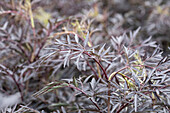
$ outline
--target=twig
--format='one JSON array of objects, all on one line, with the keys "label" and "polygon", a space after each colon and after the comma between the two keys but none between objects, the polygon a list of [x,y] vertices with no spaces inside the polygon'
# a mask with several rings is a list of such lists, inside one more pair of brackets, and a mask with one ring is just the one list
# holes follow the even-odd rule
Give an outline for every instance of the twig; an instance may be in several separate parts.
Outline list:
[{"label": "twig", "polygon": [[90,57],[92,57],[93,60],[99,65],[102,70],[104,74],[106,79],[108,80],[108,78],[107,74],[105,70],[98,60],[94,58],[86,51],[82,52],[84,53]]}]

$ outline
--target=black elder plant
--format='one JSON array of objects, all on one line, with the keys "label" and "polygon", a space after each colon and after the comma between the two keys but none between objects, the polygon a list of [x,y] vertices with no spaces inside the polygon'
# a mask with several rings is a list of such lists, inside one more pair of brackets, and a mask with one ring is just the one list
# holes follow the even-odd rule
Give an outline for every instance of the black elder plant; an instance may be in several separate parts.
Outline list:
[{"label": "black elder plant", "polygon": [[[169,85],[170,81],[169,76],[170,66],[168,45],[169,47],[169,39],[170,13],[169,0],[152,0],[148,1],[120,0],[105,1],[99,0],[69,0],[37,0],[1,0],[0,3],[0,112],[23,113],[27,112],[44,113],[48,112],[57,113],[64,112],[72,113],[76,112],[89,113],[99,112],[106,113],[113,113],[152,112],[169,113],[170,104],[169,99]],[[150,37],[146,39],[149,35],[153,36],[152,41]],[[137,26],[141,26],[141,30]]]},{"label": "black elder plant", "polygon": [[[149,112],[163,112],[168,113],[170,105],[169,100],[169,91],[170,61],[169,56],[162,57],[162,52],[160,48],[155,41],[151,41],[151,37],[141,42],[137,39],[140,28],[137,29],[137,30],[128,34],[124,34],[118,37],[112,37],[108,43],[97,45],[93,45],[89,40],[89,33],[90,32],[86,31],[86,37],[87,38],[83,39],[76,34],[68,35],[63,35],[59,37],[54,34],[52,40],[50,44],[45,47],[50,51],[41,58],[41,63],[48,65],[54,63],[58,66],[67,67],[75,65],[80,72],[82,72],[82,75],[78,77],[74,77],[71,79],[62,79],[62,81],[54,81],[48,84],[43,89],[33,95],[36,97],[51,91],[56,90],[60,91],[60,94],[58,94],[58,103],[52,103],[50,107],[57,107],[58,111],[66,112],[73,112],[77,111],[82,112],[96,112],[105,113],[103,112],[112,113],[116,113]],[[62,95],[66,89],[69,93],[64,96]],[[58,65],[55,63],[58,62]]]}]

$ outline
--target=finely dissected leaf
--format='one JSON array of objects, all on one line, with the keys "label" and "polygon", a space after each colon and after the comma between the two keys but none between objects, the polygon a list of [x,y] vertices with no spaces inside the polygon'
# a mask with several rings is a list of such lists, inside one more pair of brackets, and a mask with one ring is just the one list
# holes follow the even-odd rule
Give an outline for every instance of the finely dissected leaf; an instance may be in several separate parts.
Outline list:
[{"label": "finely dissected leaf", "polygon": [[80,63],[79,63],[81,55],[80,53],[77,57],[76,63],[77,67],[77,69],[81,70]]},{"label": "finely dissected leaf", "polygon": [[132,53],[132,54],[127,57],[130,58],[136,54],[137,54],[137,49],[136,51]]},{"label": "finely dissected leaf", "polygon": [[90,84],[92,88],[93,89],[94,89],[96,85],[96,81],[95,78],[92,78],[92,82],[91,80]]},{"label": "finely dissected leaf", "polygon": [[1,26],[0,29],[5,30],[6,30],[7,26],[8,26],[8,22],[5,22],[2,28]]},{"label": "finely dissected leaf", "polygon": [[126,99],[132,98],[134,96],[134,92],[130,92],[126,97]]},{"label": "finely dissected leaf", "polygon": [[51,75],[52,76],[54,76],[59,69],[62,65],[63,64],[60,60],[59,62],[61,63],[53,67],[54,69],[54,70]]},{"label": "finely dissected leaf", "polygon": [[31,1],[29,0],[25,0],[25,3],[23,7],[29,14],[31,22],[31,27],[34,28],[35,28],[34,20],[32,10]]},{"label": "finely dissected leaf", "polygon": [[162,78],[161,83],[163,83],[167,77],[167,75],[165,73],[164,76]]},{"label": "finely dissected leaf", "polygon": [[101,54],[101,58],[102,57],[108,53],[110,49],[110,47],[109,47]]},{"label": "finely dissected leaf", "polygon": [[146,85],[155,71],[157,69],[155,68],[153,69],[151,69],[153,70],[149,72],[151,73],[149,73],[145,82]]},{"label": "finely dissected leaf", "polygon": [[157,47],[154,51],[151,56],[152,57],[156,55],[156,53],[158,53],[160,49],[158,45]]},{"label": "finely dissected leaf", "polygon": [[115,76],[116,72],[112,72],[109,77],[109,79],[110,81],[112,77]]},{"label": "finely dissected leaf", "polygon": [[38,96],[42,94],[48,90],[46,89],[50,88],[47,86],[45,87],[39,91],[33,94],[33,96],[37,97]]},{"label": "finely dissected leaf", "polygon": [[127,57],[129,55],[129,51],[127,47],[123,46],[126,54],[127,54]]},{"label": "finely dissected leaf", "polygon": [[87,63],[85,62],[83,62],[83,70],[86,71],[87,65]]},{"label": "finely dissected leaf", "polygon": [[135,112],[137,112],[137,105],[138,107],[137,102],[138,95],[136,94],[135,93],[134,100]]},{"label": "finely dissected leaf", "polygon": [[84,42],[84,46],[85,48],[88,43],[89,37],[89,32],[88,30],[86,37],[86,38]]},{"label": "finely dissected leaf", "polygon": [[113,63],[108,60],[103,58],[101,58],[101,59],[101,60],[109,64],[111,64]]},{"label": "finely dissected leaf", "polygon": [[111,111],[111,113],[115,113],[113,112],[117,109],[115,108],[119,108],[117,107],[121,104],[120,103],[116,103],[118,104],[113,105],[113,107]]},{"label": "finely dissected leaf", "polygon": [[138,94],[143,96],[144,97],[148,99],[152,99],[150,97],[142,93],[138,93]]},{"label": "finely dissected leaf", "polygon": [[141,28],[140,26],[138,29],[133,32],[133,38],[135,38],[136,37],[138,33]]},{"label": "finely dissected leaf", "polygon": [[64,107],[62,105],[61,107],[62,113],[67,113]]},{"label": "finely dissected leaf", "polygon": [[116,38],[112,36],[112,38],[111,43],[114,49],[117,50],[118,48],[116,44],[115,39],[113,38]]},{"label": "finely dissected leaf", "polygon": [[55,107],[68,106],[70,104],[66,103],[54,103],[49,106]]},{"label": "finely dissected leaf", "polygon": [[158,62],[157,66],[165,62],[168,58],[166,55],[165,57],[164,57]]},{"label": "finely dissected leaf", "polygon": [[87,76],[85,80],[83,82],[84,84],[87,83],[87,80],[88,82],[90,78],[94,76],[92,75],[88,75],[90,76]]},{"label": "finely dissected leaf", "polygon": [[98,53],[99,57],[101,55],[102,51],[103,51],[106,44],[104,44],[100,49]]},{"label": "finely dissected leaf", "polygon": [[75,37],[74,35],[76,43],[79,43],[79,39],[77,34],[75,34]]},{"label": "finely dissected leaf", "polygon": [[66,67],[66,65],[69,65],[69,60],[70,52],[72,51],[69,50],[66,55],[64,59],[64,67]]},{"label": "finely dissected leaf", "polygon": [[120,45],[121,45],[122,41],[123,43],[124,37],[123,36],[119,36],[118,38],[117,36],[117,44]]},{"label": "finely dissected leaf", "polygon": [[133,77],[137,86],[140,87],[140,81],[138,80],[138,76],[136,74],[133,70],[134,69],[130,69],[132,73],[132,77]]},{"label": "finely dissected leaf", "polygon": [[67,83],[57,82],[53,82],[49,84],[39,91],[32,95],[36,97],[38,96],[49,92],[59,88],[66,87],[69,85]]},{"label": "finely dissected leaf", "polygon": [[148,43],[151,39],[152,37],[151,36],[142,42],[143,44]]},{"label": "finely dissected leaf", "polygon": [[67,36],[67,40],[68,44],[71,44],[70,36],[68,34]]},{"label": "finely dissected leaf", "polygon": [[73,85],[76,87],[78,87],[78,83],[75,77],[73,77]]},{"label": "finely dissected leaf", "polygon": [[56,40],[56,44],[64,44],[64,43],[57,39],[54,40]]}]

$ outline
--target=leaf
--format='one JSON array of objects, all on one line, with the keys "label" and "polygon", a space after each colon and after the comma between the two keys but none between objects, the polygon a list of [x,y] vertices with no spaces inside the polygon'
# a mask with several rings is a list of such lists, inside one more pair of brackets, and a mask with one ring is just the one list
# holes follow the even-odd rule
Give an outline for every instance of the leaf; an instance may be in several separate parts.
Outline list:
[{"label": "leaf", "polygon": [[114,112],[116,109],[120,104],[121,103],[116,103],[118,104],[114,105],[111,111],[111,113],[115,113]]},{"label": "leaf", "polygon": [[64,103],[54,103],[49,106],[55,107],[68,106],[70,104]]},{"label": "leaf", "polygon": [[112,76],[115,76],[116,72],[112,72],[109,77],[109,81],[110,80],[114,77]]},{"label": "leaf", "polygon": [[70,53],[71,51],[69,49],[68,53],[67,53],[65,58],[64,59],[64,67],[65,69],[66,65],[69,65],[69,59]]},{"label": "leaf", "polygon": [[88,82],[93,76],[94,75],[90,75],[87,77],[86,78],[83,82],[84,84]]},{"label": "leaf", "polygon": [[112,38],[111,43],[114,49],[117,50],[118,48],[116,44],[115,39],[113,38],[116,38],[112,36]]},{"label": "leaf", "polygon": [[164,63],[168,58],[166,55],[165,57],[164,57],[158,62],[157,66],[158,66]]},{"label": "leaf", "polygon": [[87,66],[87,62],[83,62],[83,70],[86,71]]},{"label": "leaf", "polygon": [[90,83],[92,89],[94,89],[96,85],[96,81],[95,78],[92,78],[92,81]]},{"label": "leaf", "polygon": [[155,71],[156,69],[156,68],[154,68],[148,75],[146,80],[145,83],[146,85]]},{"label": "leaf", "polygon": [[162,78],[161,82],[162,84],[165,80],[167,75],[165,73],[164,76]]},{"label": "leaf", "polygon": [[25,6],[25,8],[28,12],[30,17],[31,23],[31,27],[34,28],[35,28],[33,15],[31,5],[31,1],[29,0],[25,0],[24,8]]},{"label": "leaf", "polygon": [[79,61],[81,56],[81,52],[77,57],[76,63],[78,71],[79,70],[81,70]]},{"label": "leaf", "polygon": [[106,44],[104,44],[100,49],[98,53],[99,57],[100,56],[102,51],[103,51]]},{"label": "leaf", "polygon": [[140,81],[138,79],[136,73],[132,70],[134,69],[130,69],[132,73],[132,75],[134,79],[137,86],[140,87]]},{"label": "leaf", "polygon": [[101,58],[101,60],[109,64],[111,64],[113,63],[109,61],[109,60]]},{"label": "leaf", "polygon": [[89,32],[88,30],[85,41],[84,42],[84,46],[85,48],[87,44],[89,39]]},{"label": "leaf", "polygon": [[137,112],[137,96],[138,98],[137,94],[135,94],[134,99],[135,112]]},{"label": "leaf", "polygon": [[123,45],[125,52],[127,55],[128,57],[129,53],[129,52],[128,48]]},{"label": "leaf", "polygon": [[55,44],[64,44],[64,43],[57,39],[54,39],[57,41],[55,42],[59,42]]},{"label": "leaf", "polygon": [[135,56],[135,53],[136,55],[138,51],[136,49],[132,54],[127,57],[130,58],[133,56]]},{"label": "leaf", "polygon": [[135,38],[136,37],[138,33],[141,28],[140,26],[138,29],[133,32],[133,38]]},{"label": "leaf", "polygon": [[67,35],[67,40],[68,44],[71,44],[70,37],[71,36]]},{"label": "leaf", "polygon": [[76,79],[74,75],[73,80],[73,85],[76,87],[78,87],[78,84]]},{"label": "leaf", "polygon": [[8,26],[8,22],[4,22],[6,23],[3,25],[4,26],[0,28],[0,29],[5,30],[6,30],[7,26]]},{"label": "leaf", "polygon": [[61,107],[62,113],[67,113],[64,107],[62,105]]},{"label": "leaf", "polygon": [[107,50],[102,53],[101,56],[102,57],[109,52],[110,48],[109,46],[107,49]]},{"label": "leaf", "polygon": [[79,43],[79,39],[77,34],[75,34],[75,39],[76,43]]},{"label": "leaf", "polygon": [[152,99],[150,97],[144,94],[139,92],[139,94],[148,99]]},{"label": "leaf", "polygon": [[56,89],[68,86],[68,84],[67,83],[57,82],[52,82],[48,84],[46,85],[48,86],[46,86],[42,89],[39,91],[33,94],[34,97],[36,97],[43,94],[47,93]]},{"label": "leaf", "polygon": [[130,92],[126,97],[126,99],[130,99],[134,96],[134,92]]},{"label": "leaf", "polygon": [[150,37],[143,41],[142,43],[145,44],[149,42],[150,41],[152,37],[150,35]]}]

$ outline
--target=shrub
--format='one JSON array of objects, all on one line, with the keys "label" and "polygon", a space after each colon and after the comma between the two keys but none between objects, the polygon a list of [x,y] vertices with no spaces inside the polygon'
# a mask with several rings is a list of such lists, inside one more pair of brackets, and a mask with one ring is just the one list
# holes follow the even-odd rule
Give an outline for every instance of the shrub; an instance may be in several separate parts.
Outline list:
[{"label": "shrub", "polygon": [[[169,106],[168,92],[169,84],[168,86],[169,68],[169,57],[162,57],[162,53],[160,48],[156,45],[154,41],[150,41],[152,38],[140,42],[136,39],[139,28],[135,31],[129,33],[129,37],[127,34],[117,37],[113,37],[109,42],[102,45],[94,45],[92,47],[89,41],[90,36],[88,31],[85,40],[80,40],[77,34],[69,36],[70,35],[58,37],[48,46],[48,50],[51,51],[42,57],[42,63],[47,64],[55,62],[56,66],[61,66],[61,63],[63,67],[76,65],[77,69],[83,74],[78,77],[74,77],[71,79],[63,79],[63,81],[58,81],[49,83],[48,85],[34,95],[35,96],[49,92],[63,87],[72,89],[72,91],[69,90],[65,97],[59,97],[59,103],[53,103],[51,106],[61,107],[61,109],[71,112],[76,111],[85,111],[108,112],[149,112],[156,111],[163,112],[168,112]],[[147,52],[150,47],[153,52]],[[65,91],[60,90],[63,95]],[[56,63],[58,61],[58,65]]]},{"label": "shrub", "polygon": [[[115,1],[87,0],[82,1],[76,0],[70,0],[70,3],[66,0],[44,1],[32,0],[10,0],[1,0],[0,19],[0,99],[0,106],[1,112],[12,112],[16,113],[25,112],[74,112],[89,112],[116,113],[123,112],[127,113],[136,112],[169,112],[170,105],[169,96],[169,84],[170,64],[169,51],[168,47],[169,43],[169,21],[170,23],[168,0],[160,1],[145,1],[136,1],[132,0],[124,1]],[[4,103],[7,100],[12,100],[8,102]],[[153,38],[149,37],[150,35],[153,35]]]}]

